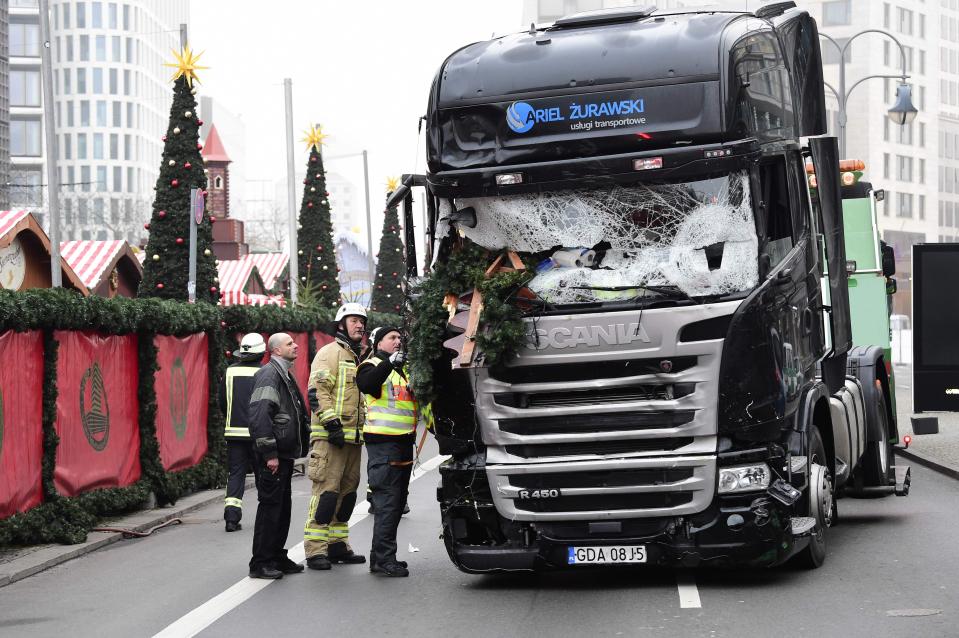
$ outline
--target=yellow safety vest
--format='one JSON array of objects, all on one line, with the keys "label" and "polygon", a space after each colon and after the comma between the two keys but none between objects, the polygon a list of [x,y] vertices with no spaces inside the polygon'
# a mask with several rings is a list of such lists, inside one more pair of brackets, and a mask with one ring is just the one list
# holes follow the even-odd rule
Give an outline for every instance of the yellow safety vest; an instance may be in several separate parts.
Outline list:
[{"label": "yellow safety vest", "polygon": [[227,368],[225,377],[226,397],[226,406],[225,427],[224,434],[225,438],[242,439],[250,439],[249,423],[239,424],[235,424],[231,423],[232,416],[234,381],[235,377],[253,377],[259,368],[250,366],[232,366]]},{"label": "yellow safety vest", "polygon": [[[393,369],[382,387],[380,397],[376,398],[370,395],[366,395],[367,408],[367,419],[363,429],[364,433],[399,436],[414,433],[416,429],[418,406],[406,379]],[[363,363],[367,365],[379,365],[381,360],[374,357]]]}]

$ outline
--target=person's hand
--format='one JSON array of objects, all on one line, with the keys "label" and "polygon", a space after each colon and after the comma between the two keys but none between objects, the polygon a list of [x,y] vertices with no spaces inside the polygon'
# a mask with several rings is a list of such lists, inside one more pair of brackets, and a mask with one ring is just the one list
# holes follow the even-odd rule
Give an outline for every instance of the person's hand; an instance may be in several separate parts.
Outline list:
[{"label": "person's hand", "polygon": [[266,461],[266,465],[270,472],[275,475],[278,471],[279,467],[279,458],[273,458]]},{"label": "person's hand", "polygon": [[325,424],[325,427],[328,433],[328,439],[330,443],[340,449],[344,448],[345,442],[345,436],[341,422],[337,419],[333,419]]},{"label": "person's hand", "polygon": [[389,358],[390,363],[394,369],[401,369],[406,362],[407,358],[406,352],[399,351],[392,354]]}]

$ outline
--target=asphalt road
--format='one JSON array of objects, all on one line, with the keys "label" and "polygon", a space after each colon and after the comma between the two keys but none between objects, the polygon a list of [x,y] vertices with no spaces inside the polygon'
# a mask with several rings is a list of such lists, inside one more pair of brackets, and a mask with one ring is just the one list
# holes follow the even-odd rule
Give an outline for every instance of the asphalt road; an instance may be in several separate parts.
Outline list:
[{"label": "asphalt road", "polygon": [[[856,636],[958,636],[959,628],[959,553],[952,538],[959,523],[959,483],[915,466],[911,497],[840,501],[840,525],[830,530],[828,562],[818,570],[673,571],[641,569],[505,576],[473,576],[460,573],[451,565],[439,540],[438,508],[435,502],[436,470],[426,473],[413,484],[410,513],[400,527],[401,558],[410,562],[411,578],[391,579],[370,575],[366,566],[336,566],[332,572],[308,572],[271,583],[245,579],[256,495],[247,494],[244,531],[224,534],[218,504],[192,513],[181,526],[165,529],[146,539],[126,541],[0,589],[0,636],[151,636],[168,629],[167,635],[192,635],[192,628],[206,626],[201,637],[273,636],[278,635],[459,637],[464,636]],[[294,518],[289,545],[297,545],[309,495],[309,483],[301,477],[294,481]],[[357,550],[368,548],[372,519],[364,518],[350,529]]]}]

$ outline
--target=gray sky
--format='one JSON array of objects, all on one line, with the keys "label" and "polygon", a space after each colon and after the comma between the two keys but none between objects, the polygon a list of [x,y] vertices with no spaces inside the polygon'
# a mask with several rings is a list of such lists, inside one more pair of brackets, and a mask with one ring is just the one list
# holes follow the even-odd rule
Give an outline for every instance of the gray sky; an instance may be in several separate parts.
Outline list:
[{"label": "gray sky", "polygon": [[[381,213],[387,176],[426,169],[423,145],[417,150],[416,119],[425,113],[430,84],[438,67],[451,52],[468,43],[520,30],[523,0],[414,0],[404,3],[381,0],[353,1],[307,0],[191,0],[190,44],[196,49],[205,51],[200,63],[212,67],[200,74],[199,93],[212,96],[230,111],[243,117],[246,127],[247,179],[281,179],[286,174],[283,77],[293,78],[293,112],[297,171],[304,167],[307,156],[301,137],[311,122],[321,122],[328,136],[323,155],[330,156],[369,150],[374,253],[382,222]],[[327,161],[325,166],[362,186],[362,160]]]}]

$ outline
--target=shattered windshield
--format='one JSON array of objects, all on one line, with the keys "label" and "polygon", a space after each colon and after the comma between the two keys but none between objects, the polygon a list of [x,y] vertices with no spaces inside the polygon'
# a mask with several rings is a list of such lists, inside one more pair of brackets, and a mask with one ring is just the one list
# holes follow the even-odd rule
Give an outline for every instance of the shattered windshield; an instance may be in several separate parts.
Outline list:
[{"label": "shattered windshield", "polygon": [[750,202],[748,173],[742,171],[702,180],[668,183],[655,183],[499,197],[457,199],[456,208],[472,207],[476,210],[477,227],[461,229],[469,239],[489,249],[511,248],[536,262],[536,276],[527,286],[541,298],[555,304],[584,303],[631,300],[642,294],[639,286],[669,287],[691,296],[720,295],[750,290],[758,281],[757,239]]}]

